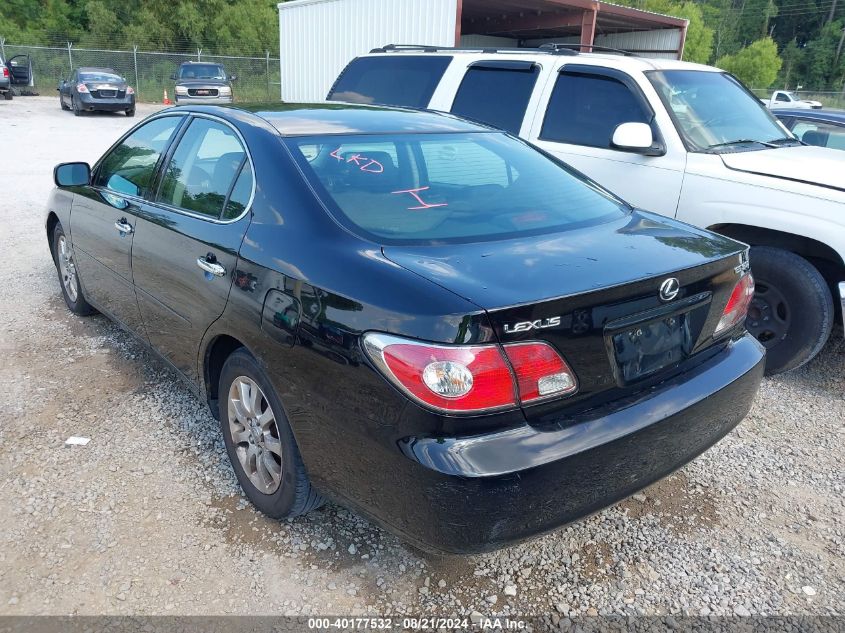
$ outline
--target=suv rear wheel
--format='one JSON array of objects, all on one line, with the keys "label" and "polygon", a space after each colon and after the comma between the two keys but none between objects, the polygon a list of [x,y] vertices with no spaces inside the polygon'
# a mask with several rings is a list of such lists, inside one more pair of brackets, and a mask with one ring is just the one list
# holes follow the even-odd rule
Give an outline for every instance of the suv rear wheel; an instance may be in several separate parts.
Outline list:
[{"label": "suv rear wheel", "polygon": [[817,269],[805,259],[791,252],[771,247],[757,246],[750,249],[750,262],[755,281],[755,294],[748,312],[746,327],[767,349],[766,374],[772,375],[800,367],[819,353],[831,334],[834,316],[833,298],[827,284]]}]

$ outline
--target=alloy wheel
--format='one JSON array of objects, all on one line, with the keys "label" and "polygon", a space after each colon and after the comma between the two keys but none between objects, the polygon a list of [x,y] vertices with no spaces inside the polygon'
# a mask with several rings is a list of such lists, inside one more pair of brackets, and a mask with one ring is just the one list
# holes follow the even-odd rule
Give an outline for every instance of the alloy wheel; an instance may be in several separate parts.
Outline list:
[{"label": "alloy wheel", "polygon": [[78,296],[76,268],[72,250],[65,236],[61,235],[58,239],[58,251],[57,256],[61,278],[64,289],[71,301],[75,303]]},{"label": "alloy wheel", "polygon": [[281,485],[282,461],[282,447],[276,419],[269,402],[263,392],[254,380],[246,376],[239,376],[232,382],[228,396],[228,416],[230,436],[241,466],[252,484],[263,494],[273,494]]}]

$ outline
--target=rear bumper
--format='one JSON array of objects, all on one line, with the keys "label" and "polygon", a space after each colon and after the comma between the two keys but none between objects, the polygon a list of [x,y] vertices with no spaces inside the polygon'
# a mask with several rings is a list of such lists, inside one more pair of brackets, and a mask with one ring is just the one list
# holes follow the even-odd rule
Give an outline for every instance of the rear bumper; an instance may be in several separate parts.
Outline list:
[{"label": "rear bumper", "polygon": [[135,95],[128,95],[123,98],[95,98],[90,95],[80,94],[77,97],[77,101],[81,109],[92,111],[123,111],[135,108]]},{"label": "rear bumper", "polygon": [[751,406],[764,372],[764,349],[749,335],[745,335],[702,365],[644,394],[639,400],[596,412],[593,417],[564,428],[543,431],[527,425],[513,429],[460,438],[410,437],[399,443],[404,457],[391,472],[395,487],[361,510],[423,549],[453,553],[474,553],[489,550],[546,532],[591,514],[626,497],[683,466],[720,440],[744,418]]}]

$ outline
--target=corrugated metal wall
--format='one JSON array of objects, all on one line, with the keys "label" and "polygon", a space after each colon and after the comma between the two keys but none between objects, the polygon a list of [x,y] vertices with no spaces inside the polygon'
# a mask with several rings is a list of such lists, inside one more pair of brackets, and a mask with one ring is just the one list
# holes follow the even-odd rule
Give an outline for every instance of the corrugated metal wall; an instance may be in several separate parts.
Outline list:
[{"label": "corrugated metal wall", "polygon": [[[609,34],[595,34],[594,45],[603,46],[625,50],[663,50],[669,52],[663,53],[644,53],[643,56],[662,58],[677,59],[676,51],[681,41],[681,29],[661,29],[659,30],[643,31]],[[540,39],[525,40],[524,44],[531,47],[535,47],[545,43],[555,42],[562,43],[580,43],[580,36]]]},{"label": "corrugated metal wall", "polygon": [[392,43],[425,44],[453,46],[455,42],[457,0],[297,0],[279,5],[280,40],[281,98],[289,102],[308,102],[323,101],[337,76],[351,59],[376,47]]},{"label": "corrugated metal wall", "polygon": [[474,34],[462,35],[460,39],[460,46],[471,48],[496,47],[517,47],[519,44],[519,40],[511,38]]}]

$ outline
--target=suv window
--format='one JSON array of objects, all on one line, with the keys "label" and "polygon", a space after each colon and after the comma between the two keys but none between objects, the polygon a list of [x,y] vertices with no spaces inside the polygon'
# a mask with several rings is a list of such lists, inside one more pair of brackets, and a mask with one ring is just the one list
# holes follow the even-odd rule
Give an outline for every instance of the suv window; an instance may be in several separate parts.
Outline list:
[{"label": "suv window", "polygon": [[236,177],[246,159],[246,153],[237,136],[228,126],[205,118],[195,118],[179,141],[164,174],[158,200],[172,206],[213,218],[219,218],[228,200]]},{"label": "suv window", "polygon": [[371,104],[393,105],[420,108],[427,107],[435,89],[452,59],[446,56],[420,56],[397,55],[393,56],[365,57],[353,60],[340,75],[328,95],[327,100]]},{"label": "suv window", "polygon": [[545,140],[602,148],[611,148],[612,135],[619,124],[630,122],[650,123],[652,118],[629,88],[619,80],[607,76],[570,72],[560,72],[549,102],[540,137]]},{"label": "suv window", "polygon": [[451,109],[452,113],[488,124],[514,134],[518,134],[526,112],[527,106],[539,73],[539,67],[535,64],[523,62],[483,62],[469,68],[462,81]]},{"label": "suv window", "polygon": [[122,194],[142,197],[146,195],[153,178],[157,162],[183,118],[179,116],[164,116],[141,126],[125,139],[102,160],[96,178],[96,184]]}]

